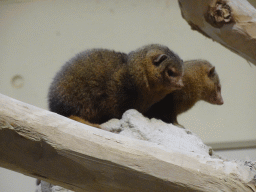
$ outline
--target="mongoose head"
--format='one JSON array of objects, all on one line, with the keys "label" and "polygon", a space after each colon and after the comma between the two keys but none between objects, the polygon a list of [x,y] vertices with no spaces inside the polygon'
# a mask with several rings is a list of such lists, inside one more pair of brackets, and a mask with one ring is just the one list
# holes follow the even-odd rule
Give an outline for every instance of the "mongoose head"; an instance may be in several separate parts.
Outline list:
[{"label": "mongoose head", "polygon": [[175,90],[180,89],[184,86],[183,83],[182,78],[184,74],[184,70],[183,63],[182,59],[178,58],[180,57],[168,48],[168,47],[156,44],[152,44],[143,47],[133,52],[129,53],[128,58],[131,58],[131,62],[132,64],[136,63],[137,66],[141,72],[145,77],[143,79],[147,81],[149,89],[159,90],[163,90],[169,93]]},{"label": "mongoose head", "polygon": [[[197,87],[194,87],[197,92],[200,92],[200,98],[198,99],[208,102],[212,104],[222,105],[224,102],[221,93],[221,87],[220,80],[215,68],[212,64],[205,60],[193,60],[191,61],[185,62],[185,73],[187,73],[183,76],[186,78],[187,74],[191,77],[186,81],[191,81],[191,83],[188,82],[187,84],[193,84]],[[194,82],[192,83],[192,81],[196,81]]]},{"label": "mongoose head", "polygon": [[222,105],[224,102],[221,93],[221,86],[218,74],[217,73],[214,66],[207,68],[207,74],[206,78],[208,79],[207,84],[205,87],[205,89],[204,93],[206,93],[204,96],[204,100],[212,104]]}]

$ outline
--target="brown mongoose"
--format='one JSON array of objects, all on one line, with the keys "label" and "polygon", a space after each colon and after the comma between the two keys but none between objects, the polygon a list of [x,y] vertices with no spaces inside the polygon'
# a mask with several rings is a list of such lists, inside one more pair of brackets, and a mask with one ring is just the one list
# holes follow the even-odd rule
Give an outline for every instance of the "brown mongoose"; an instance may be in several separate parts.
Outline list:
[{"label": "brown mongoose", "polygon": [[184,62],[184,74],[183,79],[184,87],[169,94],[163,99],[157,103],[152,106],[144,115],[150,118],[154,118],[163,120],[164,122],[171,123],[179,126],[184,127],[177,122],[177,116],[193,107],[197,101],[203,100],[209,103],[213,104],[222,105],[224,102],[221,93],[221,86],[219,78],[214,66],[205,60],[193,60]]},{"label": "brown mongoose", "polygon": [[183,86],[182,77],[184,73],[183,62],[178,55],[171,51],[168,47],[156,44],[151,44],[138,49],[127,54],[105,49],[95,49],[87,50],[78,54],[66,63],[56,75],[50,87],[48,95],[48,102],[50,111],[55,112],[59,114],[81,122],[93,125],[103,123],[113,118],[120,118],[125,111],[129,109],[135,109],[144,114],[154,103],[159,101],[172,91],[179,89]]}]

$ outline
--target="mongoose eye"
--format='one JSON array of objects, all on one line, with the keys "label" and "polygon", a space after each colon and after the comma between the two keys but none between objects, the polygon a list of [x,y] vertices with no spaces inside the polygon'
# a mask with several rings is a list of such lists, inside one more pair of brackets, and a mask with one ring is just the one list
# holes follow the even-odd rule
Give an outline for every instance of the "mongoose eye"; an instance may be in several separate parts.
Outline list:
[{"label": "mongoose eye", "polygon": [[171,69],[170,69],[167,71],[168,75],[169,76],[173,76],[171,77],[176,76],[176,73]]},{"label": "mongoose eye", "polygon": [[153,62],[154,65],[159,66],[166,58],[167,60],[167,55],[163,54],[159,55],[158,54],[157,58],[154,59]]},{"label": "mongoose eye", "polygon": [[219,84],[217,87],[217,91],[220,92],[221,90],[221,86]]}]

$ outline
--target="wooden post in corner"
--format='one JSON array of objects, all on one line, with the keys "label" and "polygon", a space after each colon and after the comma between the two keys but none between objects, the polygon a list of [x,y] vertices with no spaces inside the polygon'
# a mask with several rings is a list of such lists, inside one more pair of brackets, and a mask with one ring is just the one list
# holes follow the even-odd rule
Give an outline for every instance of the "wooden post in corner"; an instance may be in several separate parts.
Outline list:
[{"label": "wooden post in corner", "polygon": [[212,39],[216,41],[237,54],[256,65],[256,9],[249,3],[245,0],[178,0],[183,18],[186,20],[193,30],[196,30],[205,36]]},{"label": "wooden post in corner", "polygon": [[[0,166],[12,170],[73,190],[77,192],[84,191],[94,192],[98,191],[111,192],[132,192],[136,191],[151,192],[181,191],[198,192],[212,192],[221,191],[230,192],[237,191],[250,192],[255,191],[254,171],[250,170],[250,168],[236,165],[231,167],[239,170],[240,175],[226,173],[222,170],[231,170],[225,166],[235,163],[233,162],[224,163],[221,159],[211,160],[209,156],[206,162],[200,155],[193,155],[170,150],[168,151],[162,147],[152,143],[126,137],[91,127],[50,112],[18,101],[0,94]],[[221,165],[222,169],[215,167]]]}]

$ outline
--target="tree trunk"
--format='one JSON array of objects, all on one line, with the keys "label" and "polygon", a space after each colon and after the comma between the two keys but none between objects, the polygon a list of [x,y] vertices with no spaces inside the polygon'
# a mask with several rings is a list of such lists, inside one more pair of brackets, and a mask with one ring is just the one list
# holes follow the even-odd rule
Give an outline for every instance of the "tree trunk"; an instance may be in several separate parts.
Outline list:
[{"label": "tree trunk", "polygon": [[218,42],[230,50],[256,65],[256,11],[254,7],[249,3],[245,0],[178,0],[183,18],[186,20],[193,30],[196,30],[205,36],[210,38]]},{"label": "tree trunk", "polygon": [[[233,161],[226,161],[208,156],[191,152],[190,153],[175,149],[168,149],[163,146],[146,141],[142,141],[95,128],[82,124],[56,114],[18,101],[2,95],[0,95],[0,166],[12,170],[76,191],[88,191],[121,192],[148,191],[152,192],[171,191],[211,192],[222,191],[229,192],[240,191],[247,192],[256,191],[255,186],[255,178],[256,172],[252,164],[242,165]],[[182,145],[182,139],[178,145]],[[188,145],[195,145],[192,142]],[[181,134],[181,138],[185,137]]]}]

